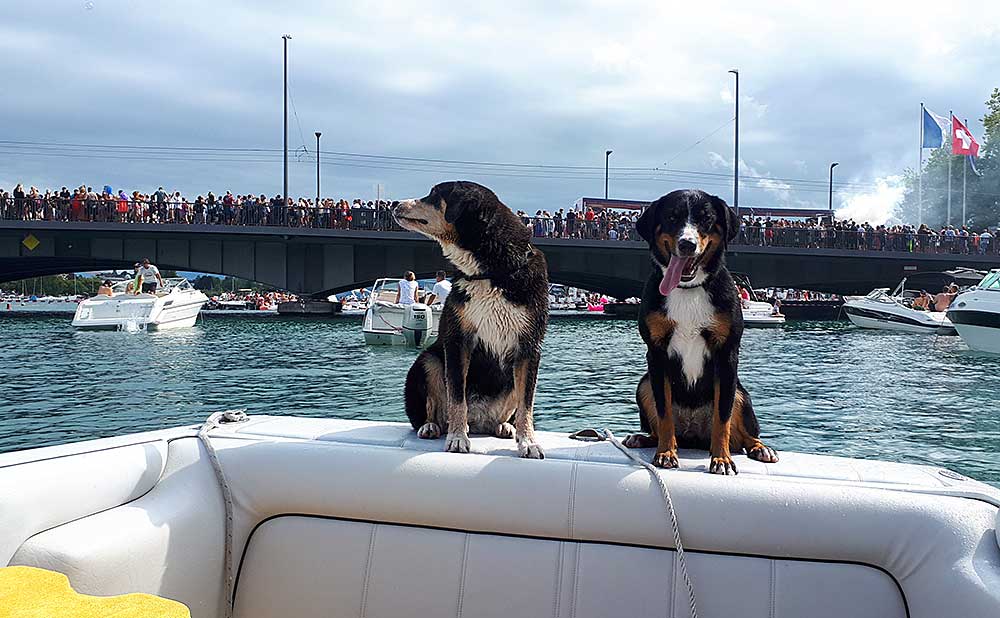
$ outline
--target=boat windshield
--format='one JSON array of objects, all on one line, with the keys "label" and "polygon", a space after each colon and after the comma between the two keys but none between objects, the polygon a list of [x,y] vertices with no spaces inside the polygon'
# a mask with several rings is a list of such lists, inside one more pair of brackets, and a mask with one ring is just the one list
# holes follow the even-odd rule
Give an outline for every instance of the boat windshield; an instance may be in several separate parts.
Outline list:
[{"label": "boat windshield", "polygon": [[1000,270],[990,272],[977,286],[980,289],[1000,290]]},{"label": "boat windshield", "polygon": [[[174,278],[165,278],[163,287],[158,290],[158,294],[163,294],[168,293],[174,290],[188,290],[194,288],[187,279],[182,277],[176,277]],[[113,294],[123,294],[129,291],[129,286],[135,279],[127,279],[115,283],[112,287]]]},{"label": "boat windshield", "polygon": [[874,290],[867,295],[865,299],[881,302],[890,303],[894,302],[888,294],[888,288],[880,288]]}]

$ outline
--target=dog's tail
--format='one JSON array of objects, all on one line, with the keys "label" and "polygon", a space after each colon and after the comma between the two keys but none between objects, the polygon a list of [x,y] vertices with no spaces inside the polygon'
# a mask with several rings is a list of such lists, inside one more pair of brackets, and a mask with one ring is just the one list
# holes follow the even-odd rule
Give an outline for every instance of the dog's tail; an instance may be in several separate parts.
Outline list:
[{"label": "dog's tail", "polygon": [[414,429],[418,429],[427,422],[427,398],[428,392],[427,371],[423,361],[427,352],[423,352],[412,365],[407,375],[404,391],[404,402],[406,413]]}]

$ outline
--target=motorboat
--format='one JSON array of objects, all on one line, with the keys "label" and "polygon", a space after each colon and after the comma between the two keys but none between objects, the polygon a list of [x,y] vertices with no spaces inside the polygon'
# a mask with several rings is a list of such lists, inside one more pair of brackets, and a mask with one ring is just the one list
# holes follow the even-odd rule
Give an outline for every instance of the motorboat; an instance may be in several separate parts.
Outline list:
[{"label": "motorboat", "polygon": [[951,271],[915,273],[902,279],[895,289],[891,291],[887,288],[877,288],[864,297],[845,297],[843,309],[852,323],[860,327],[905,332],[957,336],[958,333],[945,312],[914,309],[913,302],[923,290],[939,290],[955,284],[960,289],[974,285],[980,281],[985,273],[971,269],[959,268]]},{"label": "motorboat", "polygon": [[59,296],[43,296],[5,295],[0,297],[0,313],[21,314],[75,314],[79,304],[85,297],[77,295]]},{"label": "motorboat", "polygon": [[965,343],[974,350],[1000,354],[1000,269],[994,269],[988,273],[978,285],[971,289],[958,295],[949,308],[947,316],[954,326]]},{"label": "motorboat", "polygon": [[432,305],[421,303],[401,304],[396,302],[400,279],[383,278],[377,280],[373,286],[363,320],[363,329],[366,345],[390,345],[422,348],[433,344],[437,338],[442,305],[438,304]]},{"label": "motorboat", "polygon": [[[864,297],[847,300],[843,305],[843,310],[853,324],[863,328],[927,334],[956,335],[957,333],[944,312],[921,310],[912,308],[913,296],[902,296],[900,286],[894,292],[886,288],[877,288]],[[905,279],[899,285],[905,285]]]},{"label": "motorboat", "polygon": [[757,328],[776,327],[784,325],[786,321],[785,316],[780,313],[773,305],[767,302],[754,300],[742,302],[742,311],[744,326]]},{"label": "motorboat", "polygon": [[771,303],[763,301],[753,287],[748,276],[741,273],[730,273],[738,287],[744,288],[750,298],[741,301],[743,322],[745,327],[760,328],[771,328],[785,325],[786,317]]},{"label": "motorboat", "polygon": [[[699,617],[922,618],[1000,616],[1000,490],[941,467],[785,452],[778,463],[763,464],[737,454],[738,477],[707,474],[708,452],[681,450],[678,470],[643,469],[608,440],[581,442],[564,433],[536,432],[545,460],[518,459],[511,440],[473,435],[471,454],[442,453],[444,439],[420,440],[407,423],[231,414],[208,423],[0,454],[0,566],[27,566],[63,573],[77,592],[89,595],[152,594],[184,603],[193,618],[312,618],[355,615],[384,618],[450,615],[592,617],[617,615]],[[653,449],[630,451],[647,462]]]},{"label": "motorboat", "polygon": [[112,329],[125,330],[166,329],[194,326],[201,308],[210,300],[202,292],[194,288],[186,278],[164,278],[164,283],[155,294],[145,293],[134,294],[130,287],[131,281],[122,281],[112,285],[112,296],[97,295],[80,303],[72,321],[74,327],[88,329]]}]

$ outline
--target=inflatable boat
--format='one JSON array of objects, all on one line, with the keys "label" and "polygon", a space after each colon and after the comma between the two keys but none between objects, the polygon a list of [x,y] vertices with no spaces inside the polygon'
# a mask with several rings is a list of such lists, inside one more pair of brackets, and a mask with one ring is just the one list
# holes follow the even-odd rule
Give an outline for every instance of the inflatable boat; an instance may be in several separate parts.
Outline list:
[{"label": "inflatable boat", "polygon": [[146,592],[185,603],[194,618],[363,616],[383,618],[444,616],[679,617],[942,618],[1000,617],[1000,549],[997,532],[1000,490],[941,468],[783,452],[779,464],[762,464],[738,455],[739,476],[722,477],[705,473],[706,452],[682,452],[681,469],[649,473],[607,441],[576,441],[563,434],[540,432],[546,460],[519,459],[511,440],[473,436],[471,455],[443,453],[441,441],[419,440],[407,424],[309,418],[230,415],[229,422],[156,431],[0,455],[0,565],[36,566],[66,574],[77,592],[94,595]]}]

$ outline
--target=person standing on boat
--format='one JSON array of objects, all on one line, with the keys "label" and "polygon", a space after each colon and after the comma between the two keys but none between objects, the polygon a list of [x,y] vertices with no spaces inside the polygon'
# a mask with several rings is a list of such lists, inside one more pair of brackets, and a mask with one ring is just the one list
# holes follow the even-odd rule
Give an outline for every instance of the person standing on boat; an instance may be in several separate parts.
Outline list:
[{"label": "person standing on boat", "polygon": [[443,271],[437,271],[436,276],[436,282],[433,287],[432,292],[426,304],[435,304],[437,303],[444,304],[452,288],[451,282],[446,279],[446,273]]},{"label": "person standing on boat", "polygon": [[149,258],[144,258],[137,274],[142,278],[142,287],[141,292],[146,293],[155,294],[157,290],[157,285],[163,286],[164,282],[160,273],[156,266],[151,264]]},{"label": "person standing on boat", "polygon": [[417,297],[419,286],[415,278],[415,274],[411,271],[404,272],[404,279],[399,282],[396,301],[397,304],[409,305],[418,302]]}]

